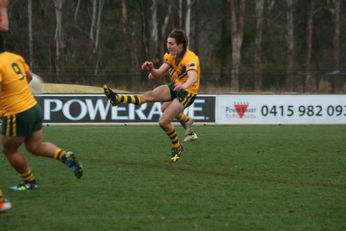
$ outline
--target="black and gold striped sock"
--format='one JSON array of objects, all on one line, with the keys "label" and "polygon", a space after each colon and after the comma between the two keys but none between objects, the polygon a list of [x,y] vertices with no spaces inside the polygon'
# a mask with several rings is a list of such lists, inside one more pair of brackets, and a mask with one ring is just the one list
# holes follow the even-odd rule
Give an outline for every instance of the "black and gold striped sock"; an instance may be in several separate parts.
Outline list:
[{"label": "black and gold striped sock", "polygon": [[137,105],[141,105],[142,104],[142,100],[141,96],[130,96],[122,95],[118,95],[117,98],[119,102],[127,103],[127,104],[129,103]]},{"label": "black and gold striped sock", "polygon": [[178,148],[180,145],[176,132],[175,128],[173,128],[173,129],[167,132],[166,133],[170,139],[172,143],[172,148]]},{"label": "black and gold striped sock", "polygon": [[57,160],[61,161],[61,162],[65,163],[66,159],[66,151],[62,150],[63,149],[58,148],[54,154],[53,157]]},{"label": "black and gold striped sock", "polygon": [[21,178],[25,181],[30,182],[35,181],[35,178],[31,169],[30,167],[28,170],[23,173],[20,173]]},{"label": "black and gold striped sock", "polygon": [[184,127],[184,125],[188,120],[189,122],[189,117],[182,113],[180,115],[179,113],[178,119],[182,126]]}]

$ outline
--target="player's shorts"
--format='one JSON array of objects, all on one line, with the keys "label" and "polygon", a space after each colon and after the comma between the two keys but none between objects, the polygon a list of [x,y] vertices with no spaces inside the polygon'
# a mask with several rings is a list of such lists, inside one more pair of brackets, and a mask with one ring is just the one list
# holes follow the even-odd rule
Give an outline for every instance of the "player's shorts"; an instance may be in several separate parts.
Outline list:
[{"label": "player's shorts", "polygon": [[182,90],[177,91],[179,92],[174,91],[175,85],[175,83],[173,82],[171,82],[167,84],[169,88],[171,97],[171,99],[178,98],[179,102],[183,104],[184,108],[186,108],[190,106],[194,101],[196,97],[196,94],[194,94],[182,89]]},{"label": "player's shorts", "polygon": [[6,136],[17,136],[26,137],[32,135],[33,133],[42,129],[43,117],[42,111],[40,106],[37,103],[36,105],[29,109],[23,112],[17,113],[19,114],[5,115],[2,119],[2,134]]}]

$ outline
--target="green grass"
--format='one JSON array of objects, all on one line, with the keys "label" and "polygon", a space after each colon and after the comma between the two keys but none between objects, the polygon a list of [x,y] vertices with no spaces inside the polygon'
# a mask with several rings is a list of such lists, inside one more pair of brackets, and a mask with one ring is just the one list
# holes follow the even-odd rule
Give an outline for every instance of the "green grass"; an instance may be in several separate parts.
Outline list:
[{"label": "green grass", "polygon": [[[261,230],[265,231],[292,230],[346,230],[346,126],[342,126],[195,126],[199,137],[197,141],[185,144],[183,158],[173,165],[169,162],[170,148],[168,139],[158,126],[52,126],[44,128],[45,140],[52,141],[61,147],[74,150],[85,166],[85,174],[81,180],[75,179],[69,169],[57,161],[25,154],[39,182],[39,190],[24,192],[13,192],[6,189],[19,181],[19,177],[5,159],[1,158],[0,165],[1,173],[0,186],[13,204],[13,209],[6,213],[0,215],[0,231],[75,230],[151,230]],[[178,133],[181,140],[183,132],[179,126]]]}]

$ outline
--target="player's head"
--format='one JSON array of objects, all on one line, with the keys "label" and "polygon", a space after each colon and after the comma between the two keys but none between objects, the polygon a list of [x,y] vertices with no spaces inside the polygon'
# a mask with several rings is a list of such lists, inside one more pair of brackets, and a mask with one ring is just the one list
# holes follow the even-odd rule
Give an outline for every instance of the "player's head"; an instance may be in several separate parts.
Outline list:
[{"label": "player's head", "polygon": [[[185,31],[181,29],[176,28],[170,32],[168,36],[168,40],[171,39],[169,38],[174,39],[176,44],[182,49],[182,53],[185,53],[186,49],[187,49],[188,41]],[[168,43],[168,41],[166,42]]]}]

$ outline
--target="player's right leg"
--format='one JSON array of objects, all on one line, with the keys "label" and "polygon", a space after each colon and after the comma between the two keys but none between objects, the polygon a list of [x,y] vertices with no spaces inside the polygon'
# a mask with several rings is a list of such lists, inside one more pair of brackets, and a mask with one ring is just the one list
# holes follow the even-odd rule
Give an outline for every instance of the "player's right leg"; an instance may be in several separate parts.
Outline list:
[{"label": "player's right leg", "polygon": [[25,144],[26,147],[29,152],[35,155],[46,157],[54,158],[58,160],[67,165],[78,179],[82,178],[83,172],[83,168],[81,162],[78,160],[73,152],[63,150],[55,145],[55,144],[48,142],[42,142],[42,130],[41,130],[34,132],[31,136],[26,139]]},{"label": "player's right leg", "polygon": [[187,116],[182,113],[180,114],[179,115],[179,120],[183,127],[184,127],[185,131],[185,135],[184,142],[190,141],[194,141],[194,140],[198,139],[198,137],[196,133],[192,128],[192,124],[194,123],[194,119]]},{"label": "player's right leg", "polygon": [[140,105],[144,103],[151,102],[162,102],[169,101],[171,98],[169,89],[167,85],[161,85],[157,87],[152,90],[146,92],[141,95],[126,95],[118,94],[107,86],[108,85],[104,85],[104,93],[109,100],[112,105],[115,106],[121,103],[130,104]]},{"label": "player's right leg", "polygon": [[[31,153],[35,155],[52,158],[59,160],[68,166],[72,171],[77,178],[81,178],[83,174],[83,170],[82,165],[72,152],[62,150],[54,144],[49,142],[42,142],[43,133],[42,130],[42,123],[43,121],[41,109],[37,104],[36,106],[28,111],[33,114],[31,114],[31,118],[35,118],[31,125],[31,129],[29,133],[26,134],[25,145],[27,150]],[[25,121],[26,117],[22,120]],[[29,121],[26,122],[29,123]]]},{"label": "player's right leg", "polygon": [[142,100],[141,96],[133,95],[122,95],[118,94],[106,85],[104,85],[104,93],[105,95],[109,100],[112,106],[115,106],[121,103],[129,103],[137,105],[141,105],[142,104]]},{"label": "player's right leg", "polygon": [[[192,128],[192,124],[194,123],[194,119],[189,117],[182,112],[176,117],[182,126],[185,130],[185,135],[184,142],[191,141],[198,139],[198,137],[196,133]],[[171,101],[167,102],[164,102],[161,107],[161,111],[164,112],[166,109],[171,103]]]}]

